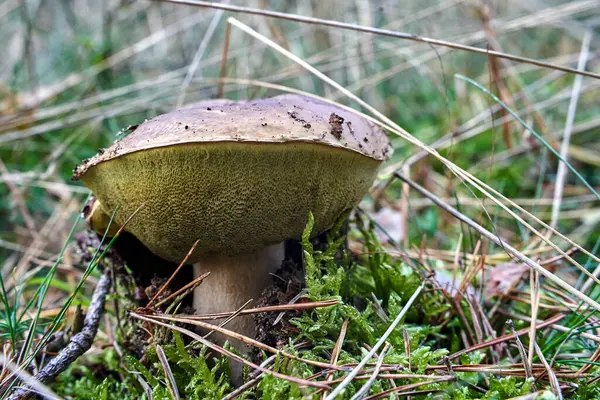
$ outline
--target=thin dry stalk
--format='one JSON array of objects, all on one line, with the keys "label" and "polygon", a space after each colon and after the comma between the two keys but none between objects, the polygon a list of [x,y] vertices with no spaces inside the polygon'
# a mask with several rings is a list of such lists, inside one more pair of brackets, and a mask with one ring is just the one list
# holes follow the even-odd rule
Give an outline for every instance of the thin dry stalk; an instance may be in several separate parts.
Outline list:
[{"label": "thin dry stalk", "polygon": [[[248,345],[250,345],[262,350],[267,351],[273,354],[280,354],[285,357],[288,358],[311,365],[322,368],[329,368],[342,369],[329,364],[301,358],[272,347],[228,329],[197,320],[167,316],[152,315],[148,318],[164,320],[194,325],[205,329],[215,331],[229,337],[240,341]],[[134,313],[133,316],[137,316],[139,315]]]},{"label": "thin dry stalk", "polygon": [[512,321],[508,319],[507,324],[512,332],[513,335],[523,363],[526,378],[530,378],[533,377],[532,367],[532,363],[529,363],[527,353],[521,341]]},{"label": "thin dry stalk", "polygon": [[169,391],[171,395],[174,400],[180,400],[179,391],[167,358],[161,346],[157,343],[155,346],[158,357],[163,369],[164,374],[167,379],[167,386]]},{"label": "thin dry stalk", "polygon": [[[345,337],[349,321],[345,319],[341,327],[340,332],[333,349],[330,360],[331,365],[336,365],[338,360]],[[330,385],[333,380],[333,371],[328,373],[326,380]],[[322,397],[324,400],[327,396],[328,391],[326,390],[322,393]]]},{"label": "thin dry stalk", "polygon": [[409,299],[395,319],[390,325],[386,331],[373,347],[361,361],[334,390],[326,399],[329,400],[334,400],[345,388],[360,372],[361,370],[368,362],[396,328],[404,316],[421,292],[424,287],[424,282],[417,289]]},{"label": "thin dry stalk", "polygon": [[581,71],[571,68],[546,63],[535,59],[489,50],[479,48],[441,40],[424,37],[418,35],[375,28],[329,20],[292,14],[252,8],[198,0],[160,0],[167,2],[202,7],[206,7],[227,10],[227,11],[258,15],[295,21],[304,23],[315,24],[337,28],[369,33],[385,36],[416,41],[439,46],[482,54],[489,54],[497,57],[561,71],[588,76],[593,78],[600,79],[600,74],[586,71]]},{"label": "thin dry stalk", "polygon": [[390,346],[390,344],[386,342],[384,347],[377,360],[376,365],[372,374],[368,379],[366,383],[361,387],[351,399],[352,400],[358,400],[362,399],[366,395],[373,384],[377,378],[380,370],[383,363],[384,358]]},{"label": "thin dry stalk", "polygon": [[547,376],[548,374],[550,384],[552,388],[553,392],[557,399],[562,400],[563,398],[562,392],[560,388],[560,384],[558,380],[556,375],[548,363],[543,354],[537,343],[534,343],[535,347],[535,351],[544,366],[546,370]]},{"label": "thin dry stalk", "polygon": [[[327,307],[339,304],[339,300],[326,300],[324,301],[310,302],[295,304],[289,304],[269,306],[262,307],[242,310],[239,315],[246,315],[258,313],[288,311],[297,311],[317,308],[322,307]],[[235,312],[223,312],[214,314],[194,315],[178,314],[178,317],[187,319],[200,321],[205,320],[212,320],[230,317]],[[161,314],[155,314],[158,316],[170,317],[169,315]]]},{"label": "thin dry stalk", "polygon": [[[226,325],[238,316],[239,316],[242,311],[252,302],[253,302],[253,299],[250,299],[247,301],[230,316],[219,324],[218,327],[223,327]],[[214,332],[214,330],[209,331],[204,337],[206,339],[210,337]]]},{"label": "thin dry stalk", "polygon": [[173,330],[177,331],[188,336],[214,351],[236,361],[237,361],[262,372],[270,374],[277,378],[292,382],[302,386],[314,387],[319,388],[328,389],[329,385],[318,382],[313,382],[279,373],[265,368],[246,360],[242,357],[219,346],[205,339],[201,336],[193,332],[178,326],[165,323],[146,316],[134,313],[129,313],[132,317]]},{"label": "thin dry stalk", "polygon": [[[481,343],[474,345],[470,347],[457,352],[447,357],[451,360],[456,359],[465,354],[482,349],[508,341],[513,338],[514,338],[514,334],[507,334],[500,337]],[[538,329],[544,328],[548,326],[552,326],[565,317],[565,314],[558,314],[545,321],[538,323],[537,326]],[[529,333],[529,328],[525,328],[516,332],[518,336],[522,336]]]},{"label": "thin dry stalk", "polygon": [[533,362],[534,348],[536,341],[536,325],[539,308],[540,300],[540,286],[539,275],[536,271],[530,270],[531,310],[531,320],[532,322],[530,326],[528,355],[527,362],[530,369]]},{"label": "thin dry stalk", "polygon": [[187,284],[165,298],[157,302],[154,306],[154,309],[165,303],[175,298],[185,292],[193,290],[197,286],[201,284],[209,275],[210,277],[210,271],[197,277]]},{"label": "thin dry stalk", "polygon": [[[573,125],[582,84],[581,76],[576,76],[572,90],[571,100],[569,105],[563,139],[560,150],[560,154],[563,159],[567,161]],[[553,228],[557,226],[565,181],[567,173],[567,167],[565,163],[559,160],[558,168],[556,178],[554,189],[554,200],[552,210],[552,216],[550,224]],[[582,47],[578,63],[577,70],[584,70],[589,54],[589,50],[591,39],[593,35],[593,31],[590,27],[585,33],[582,42]],[[548,238],[553,234],[548,231]]]},{"label": "thin dry stalk", "polygon": [[200,240],[196,240],[184,258],[176,269],[171,275],[168,279],[159,289],[153,297],[146,306],[146,308],[151,308],[153,303],[158,299],[161,293],[165,290],[176,275],[180,270],[186,263],[189,258],[195,250]]}]

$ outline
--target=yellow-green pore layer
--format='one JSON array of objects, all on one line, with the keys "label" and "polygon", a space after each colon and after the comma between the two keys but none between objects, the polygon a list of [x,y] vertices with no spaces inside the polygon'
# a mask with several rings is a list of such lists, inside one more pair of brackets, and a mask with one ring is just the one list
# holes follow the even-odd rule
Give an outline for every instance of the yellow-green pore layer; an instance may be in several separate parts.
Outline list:
[{"label": "yellow-green pore layer", "polygon": [[289,239],[300,237],[306,225],[309,211],[315,216],[314,234],[329,228],[344,211],[357,205],[372,184],[380,162],[356,152],[313,143],[300,142],[264,143],[211,142],[182,144],[134,152],[91,166],[81,178],[97,197],[106,213],[110,216],[116,209],[115,222],[122,225],[142,203],[144,207],[127,223],[126,230],[133,234],[154,253],[170,261],[180,262],[198,238],[199,246],[188,262],[197,262],[200,255],[215,252],[231,255],[254,250]]}]

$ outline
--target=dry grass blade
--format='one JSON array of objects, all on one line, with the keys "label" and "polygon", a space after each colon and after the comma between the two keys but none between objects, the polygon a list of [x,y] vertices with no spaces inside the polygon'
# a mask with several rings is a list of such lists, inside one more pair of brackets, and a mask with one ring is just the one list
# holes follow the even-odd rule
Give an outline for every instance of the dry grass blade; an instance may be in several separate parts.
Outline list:
[{"label": "dry grass blade", "polygon": [[[287,304],[247,309],[240,311],[239,315],[246,315],[258,313],[288,311],[296,311],[312,309],[320,307],[328,307],[341,303],[337,300],[324,300],[326,301],[310,302],[295,304]],[[227,318],[236,312],[224,312],[222,313],[194,315],[179,314],[177,317],[200,321],[203,320],[211,320]],[[165,317],[171,317],[170,315],[156,314]]]},{"label": "dry grass blade", "polygon": [[386,331],[372,348],[356,367],[347,375],[340,385],[338,385],[332,393],[327,396],[326,400],[333,400],[342,393],[346,386],[356,377],[377,351],[385,342],[389,336],[396,328],[410,308],[425,286],[423,282],[417,289],[409,299],[392,323],[391,323]]},{"label": "dry grass blade", "polygon": [[522,343],[516,330],[515,330],[513,322],[510,319],[507,323],[513,335],[520,355],[524,368],[526,378],[530,378],[533,377],[532,366],[532,361],[531,364],[528,360],[528,356],[526,351]]},{"label": "dry grass blade", "polygon": [[160,362],[162,366],[164,374],[167,379],[167,385],[173,399],[178,400],[180,399],[179,392],[176,382],[170,367],[169,362],[162,348],[158,343],[155,347]]},{"label": "dry grass blade", "polygon": [[[345,337],[349,321],[345,319],[340,330],[340,333],[334,347],[331,355],[330,362],[332,365],[336,365],[338,360]],[[333,371],[328,374],[326,381],[330,384],[333,380]],[[322,397],[324,400],[327,396],[327,391],[324,391]]]},{"label": "dry grass blade", "polygon": [[536,262],[511,246],[498,236],[492,233],[444,202],[436,196],[409,179],[398,173],[394,174],[401,180],[409,184],[412,188],[433,201],[436,205],[468,225],[482,235],[502,248],[508,253],[526,264],[531,268],[538,272],[549,280],[567,291],[586,303],[593,308],[600,311],[600,304],[586,295],[582,293],[541,266]]},{"label": "dry grass blade", "polygon": [[378,358],[376,365],[372,374],[368,379],[366,383],[361,387],[351,399],[352,400],[358,400],[362,399],[366,395],[373,384],[377,378],[380,370],[383,363],[384,358],[391,344],[386,343],[381,353]]},{"label": "dry grass blade", "polygon": [[[480,350],[509,340],[515,337],[511,334],[507,334],[500,337],[481,343],[474,345],[470,347],[457,352],[447,357],[450,360],[457,359],[462,355],[470,352]],[[537,328],[540,329],[549,326],[551,326],[559,321],[565,317],[562,313],[554,316],[543,322],[537,324]],[[517,336],[522,336],[529,333],[529,328],[525,328],[517,331]]]},{"label": "dry grass blade", "polygon": [[327,368],[342,369],[329,364],[301,358],[282,351],[273,347],[267,345],[243,335],[225,328],[215,325],[192,319],[167,316],[152,315],[151,318],[194,325],[209,330],[218,332],[226,336],[240,341],[246,344],[271,353],[274,354],[280,354],[285,357],[311,365],[322,368]]},{"label": "dry grass blade", "polygon": [[[571,68],[547,63],[537,60],[496,51],[479,48],[441,40],[424,37],[419,35],[364,26],[336,21],[266,10],[211,2],[198,0],[159,0],[161,1],[194,6],[214,8],[223,10],[283,19],[299,22],[326,26],[343,29],[347,29],[359,32],[370,33],[374,34],[426,43],[432,45],[439,46],[493,56],[514,61],[586,76],[600,79],[600,74],[586,71],[581,71]],[[587,3],[596,3],[587,1]]]},{"label": "dry grass blade", "polygon": [[[576,76],[572,91],[572,95],[569,105],[563,138],[560,150],[560,153],[563,159],[567,160],[570,144],[570,140],[578,102],[582,84],[582,80],[581,76]],[[552,216],[550,226],[556,227],[558,220],[562,199],[565,180],[567,173],[567,167],[565,162],[559,162],[554,189],[554,200],[552,210]],[[579,59],[577,69],[582,71],[585,67],[589,53],[589,48],[592,37],[592,30],[591,28],[586,31],[582,41],[582,48]]]},{"label": "dry grass blade", "polygon": [[182,261],[177,268],[171,275],[167,281],[162,285],[153,297],[146,306],[146,308],[151,308],[153,303],[158,299],[160,295],[168,286],[182,267],[184,266],[189,258],[195,250],[200,240],[196,240]]},{"label": "dry grass blade", "polygon": [[[111,286],[111,277],[105,272],[98,282],[94,291],[90,305],[87,312],[82,330],[70,338],[69,342],[66,347],[37,373],[33,379],[43,384],[51,381],[61,373],[79,357],[90,348],[97,332],[101,317],[103,313],[106,298]],[[28,387],[15,391],[9,398],[9,400],[16,400],[23,399],[28,397]]]},{"label": "dry grass blade", "polygon": [[552,390],[557,399],[562,400],[563,398],[562,392],[560,388],[560,384],[558,380],[556,375],[547,361],[537,343],[534,343],[536,353],[538,357],[539,357],[547,372]]},{"label": "dry grass blade", "polygon": [[136,313],[130,313],[131,317],[162,326],[169,329],[177,331],[188,336],[214,351],[236,361],[237,361],[259,371],[273,375],[274,377],[295,383],[301,386],[315,387],[317,388],[328,389],[330,385],[318,382],[313,382],[298,378],[286,375],[264,368],[245,359],[240,356],[225,349],[205,339],[201,336],[187,329],[174,325],[172,325],[159,321],[148,316],[144,316]]},{"label": "dry grass blade", "polygon": [[[549,240],[521,217],[494,196],[497,196],[533,220],[552,232],[596,261],[600,262],[600,258],[587,250],[518,205],[511,200],[447,159],[414,137],[380,112],[344,87],[325,75],[302,59],[252,29],[234,18],[229,17],[228,22],[289,58],[309,71],[323,81],[334,87],[349,98],[355,101],[377,117],[379,121],[357,112],[347,107],[342,107],[365,117],[383,128],[396,134],[420,148],[425,150],[443,163],[450,171],[464,182],[471,185],[482,193],[555,250],[560,253],[584,273],[600,284],[599,280],[556,245]],[[600,305],[559,278],[553,276],[551,279],[568,291],[587,303],[593,302],[595,308],[599,309]]]}]

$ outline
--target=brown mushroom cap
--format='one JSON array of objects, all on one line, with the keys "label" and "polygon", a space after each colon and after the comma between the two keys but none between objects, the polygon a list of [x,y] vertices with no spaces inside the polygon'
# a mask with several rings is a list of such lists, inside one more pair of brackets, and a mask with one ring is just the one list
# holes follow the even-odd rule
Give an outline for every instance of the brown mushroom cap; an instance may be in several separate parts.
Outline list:
[{"label": "brown mushroom cap", "polygon": [[209,101],[162,115],[143,123],[129,135],[76,168],[74,177],[83,181],[97,197],[106,213],[112,214],[116,209],[115,220],[120,225],[144,202],[142,209],[125,227],[156,254],[170,261],[180,261],[195,241],[200,239],[196,254],[189,260],[194,263],[198,255],[210,252],[232,254],[250,251],[288,239],[299,238],[306,224],[308,212],[312,212],[315,218],[314,233],[322,232],[332,225],[342,212],[355,206],[370,188],[380,162],[387,158],[390,150],[387,136],[378,128],[360,116],[323,102],[296,95],[285,95],[267,99],[245,102]]}]

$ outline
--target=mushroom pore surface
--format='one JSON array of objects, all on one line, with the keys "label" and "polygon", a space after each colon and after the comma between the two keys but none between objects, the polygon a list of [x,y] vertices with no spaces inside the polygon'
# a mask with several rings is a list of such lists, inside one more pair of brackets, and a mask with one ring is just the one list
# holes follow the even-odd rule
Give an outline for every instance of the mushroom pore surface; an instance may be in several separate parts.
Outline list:
[{"label": "mushroom pore surface", "polygon": [[300,239],[310,211],[315,217],[314,235],[328,229],[344,211],[355,206],[369,189],[381,162],[389,156],[389,141],[383,132],[364,118],[335,106],[303,96],[283,95],[272,98],[245,102],[207,101],[162,115],[143,123],[129,135],[76,168],[74,177],[83,181],[94,193],[107,215],[114,215],[115,222],[121,226],[143,203],[143,207],[125,227],[154,253],[170,261],[180,262],[198,238],[199,245],[189,261],[194,262],[209,254],[234,255],[249,252],[290,239]]},{"label": "mushroom pore surface", "polygon": [[[256,250],[265,246],[300,237],[307,222],[308,213],[312,212],[315,218],[314,233],[322,232],[331,226],[341,213],[357,204],[372,184],[379,162],[355,152],[304,142],[262,143],[213,142],[184,144],[131,153],[96,165],[89,169],[82,179],[98,198],[103,208],[109,215],[116,210],[115,220],[120,226],[143,203],[143,207],[125,227],[154,253],[168,260],[177,262],[183,258],[198,238],[199,242],[196,254],[217,253],[232,255]],[[196,262],[196,255],[192,255],[190,262]]]}]

